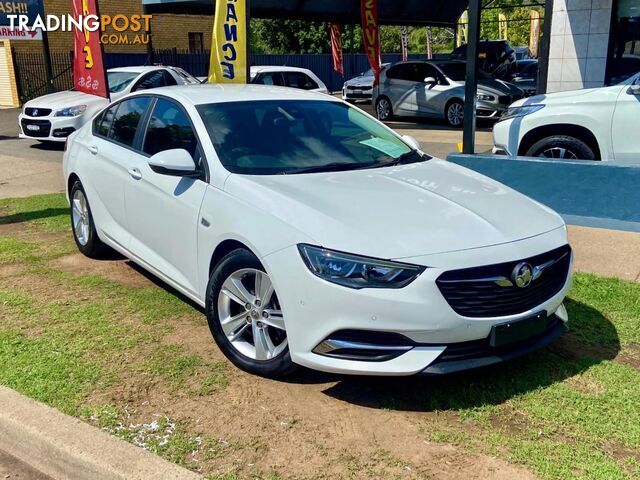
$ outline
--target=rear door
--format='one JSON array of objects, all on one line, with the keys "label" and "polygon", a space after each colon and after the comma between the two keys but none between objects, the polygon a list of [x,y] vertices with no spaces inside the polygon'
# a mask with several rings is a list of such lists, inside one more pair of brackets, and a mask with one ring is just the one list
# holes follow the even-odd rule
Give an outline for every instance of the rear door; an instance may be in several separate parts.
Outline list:
[{"label": "rear door", "polygon": [[[638,118],[640,118],[640,95],[634,94],[634,90],[629,86],[625,86],[620,92],[616,104],[613,116],[612,125],[612,141],[615,160],[621,162],[637,162],[640,154],[640,138],[638,126]],[[640,75],[635,80],[635,85],[640,86]]]},{"label": "rear door", "polygon": [[[90,172],[86,180],[82,179],[88,196],[97,225],[110,239],[123,247],[128,248],[130,238],[125,205],[125,188],[130,178],[130,157],[140,121],[143,117],[150,101],[149,97],[136,97],[115,104],[108,108],[94,120],[92,136],[88,136],[87,148],[89,153],[85,166]],[[94,180],[89,184],[89,178]]]},{"label": "rear door", "polygon": [[389,97],[392,102],[394,112],[398,114],[404,114],[415,115],[417,112],[415,96],[416,95],[415,68],[415,63],[399,63],[389,68],[386,74],[387,81],[385,83],[381,93]]},{"label": "rear door", "polygon": [[[158,96],[154,101],[146,126],[139,140],[138,149],[131,157],[132,167],[135,173],[129,182],[125,194],[128,221],[131,233],[130,249],[133,254],[195,296],[198,292],[197,257],[197,236],[200,209],[207,185],[206,178],[206,163],[191,120],[181,105],[173,100]],[[149,167],[148,161],[151,156],[162,151],[179,148],[187,150],[192,156],[201,173],[199,179],[158,174]]]}]

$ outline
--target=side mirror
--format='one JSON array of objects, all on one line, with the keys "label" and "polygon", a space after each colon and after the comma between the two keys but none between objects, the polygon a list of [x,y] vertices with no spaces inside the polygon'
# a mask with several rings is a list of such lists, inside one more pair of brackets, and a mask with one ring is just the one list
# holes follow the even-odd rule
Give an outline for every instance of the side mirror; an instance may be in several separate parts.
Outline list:
[{"label": "side mirror", "polygon": [[635,85],[631,85],[627,91],[628,94],[633,95],[640,96],[640,84],[633,84]]},{"label": "side mirror", "polygon": [[199,175],[194,161],[190,153],[184,149],[172,149],[160,152],[149,158],[148,163],[151,169],[158,174],[182,177],[195,177]]},{"label": "side mirror", "polygon": [[424,79],[424,83],[429,84],[436,85],[437,83],[436,79],[434,77],[430,76]]},{"label": "side mirror", "polygon": [[404,135],[401,137],[403,141],[413,148],[413,149],[418,150],[420,149],[420,145],[418,141],[413,137],[408,135]]}]

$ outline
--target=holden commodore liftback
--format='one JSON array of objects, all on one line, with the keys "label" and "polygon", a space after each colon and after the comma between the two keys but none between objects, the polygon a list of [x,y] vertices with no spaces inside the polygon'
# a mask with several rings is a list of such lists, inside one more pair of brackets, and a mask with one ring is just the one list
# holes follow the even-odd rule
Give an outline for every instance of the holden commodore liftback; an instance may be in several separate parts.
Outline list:
[{"label": "holden commodore liftback", "polygon": [[400,136],[370,116],[340,100],[312,92],[260,85],[206,85],[191,87],[171,87],[134,93],[107,107],[70,138],[64,159],[73,234],[80,252],[95,258],[109,247],[120,252],[205,308],[213,339],[232,363],[249,372],[270,377],[284,376],[299,365],[329,372],[381,375],[442,374],[491,364],[519,356],[548,344],[566,331],[568,318],[562,303],[569,286],[572,257],[563,220],[555,212],[486,177],[423,153],[414,139]]}]

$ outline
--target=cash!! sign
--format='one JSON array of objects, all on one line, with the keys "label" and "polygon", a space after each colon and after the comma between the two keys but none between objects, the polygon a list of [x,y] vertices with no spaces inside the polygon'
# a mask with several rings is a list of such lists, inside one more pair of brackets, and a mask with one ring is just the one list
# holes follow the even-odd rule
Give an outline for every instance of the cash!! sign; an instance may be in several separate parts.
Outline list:
[{"label": "cash!! sign", "polygon": [[9,25],[10,21],[7,15],[25,15],[28,19],[28,24],[32,25],[35,20],[42,11],[42,4],[41,0],[24,0],[22,1],[0,1],[0,25],[5,26]]},{"label": "cash!! sign", "polygon": [[[86,25],[81,29],[75,29],[74,34],[74,84],[75,90],[109,99],[109,90],[103,60],[103,55],[99,31],[90,31]],[[91,15],[100,18],[98,10],[97,0],[73,0],[72,7],[72,14],[77,19]]]},{"label": "cash!! sign", "polygon": [[247,38],[248,34],[246,0],[217,0],[216,5],[213,33],[209,79],[209,83],[247,83]]}]

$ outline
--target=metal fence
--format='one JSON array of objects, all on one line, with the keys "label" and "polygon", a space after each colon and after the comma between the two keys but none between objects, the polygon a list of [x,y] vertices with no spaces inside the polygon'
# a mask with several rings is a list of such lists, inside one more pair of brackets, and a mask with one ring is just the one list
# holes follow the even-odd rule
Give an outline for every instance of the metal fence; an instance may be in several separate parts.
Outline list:
[{"label": "metal fence", "polygon": [[[368,60],[365,54],[344,54],[344,76],[333,71],[331,54],[286,54],[284,55],[252,55],[250,61],[252,65],[292,66],[310,69],[325,83],[330,91],[337,91],[341,89],[344,81],[366,71],[369,67]],[[175,49],[168,50],[155,50],[151,56],[146,53],[105,53],[105,65],[107,69],[118,67],[159,64],[180,67],[198,77],[208,76],[210,57],[210,51],[192,52]],[[43,52],[20,52],[13,50],[20,101],[24,102],[47,93],[47,85]],[[58,91],[71,89],[73,84],[73,52],[51,52],[54,77],[54,88]],[[401,60],[401,54],[383,54],[382,59],[383,63],[389,62],[393,63]],[[424,55],[411,54],[408,59],[425,59]]]}]

